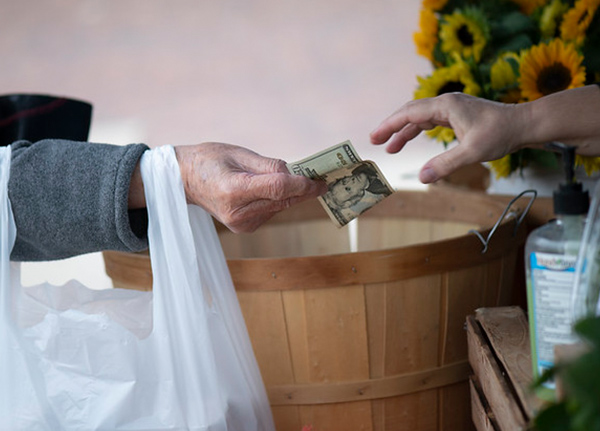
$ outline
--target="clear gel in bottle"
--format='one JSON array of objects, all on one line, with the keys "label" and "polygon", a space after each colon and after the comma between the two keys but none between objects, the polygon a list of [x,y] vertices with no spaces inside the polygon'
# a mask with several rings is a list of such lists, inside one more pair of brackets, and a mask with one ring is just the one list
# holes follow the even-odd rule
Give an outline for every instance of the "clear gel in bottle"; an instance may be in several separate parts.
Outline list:
[{"label": "clear gel in bottle", "polygon": [[[575,148],[559,143],[551,143],[548,147],[562,152],[566,181],[553,193],[555,219],[531,232],[527,240],[525,250],[525,260],[527,284],[527,294],[533,369],[534,378],[538,378],[544,371],[554,365],[554,346],[558,344],[569,344],[575,341],[572,331],[572,296],[576,264],[587,213],[589,206],[589,195],[575,179],[574,172]],[[553,400],[555,396],[555,384],[549,381],[539,390],[538,394],[542,399]]]}]

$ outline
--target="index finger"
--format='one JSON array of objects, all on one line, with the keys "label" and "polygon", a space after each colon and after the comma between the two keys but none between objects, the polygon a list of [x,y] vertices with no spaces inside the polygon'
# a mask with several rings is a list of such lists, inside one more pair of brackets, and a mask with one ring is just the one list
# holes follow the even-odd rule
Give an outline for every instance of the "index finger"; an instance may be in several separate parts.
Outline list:
[{"label": "index finger", "polygon": [[379,126],[370,133],[371,142],[375,145],[379,145],[388,141],[393,134],[402,130],[409,125],[428,125],[423,128],[430,128],[431,124],[440,125],[446,125],[448,121],[440,115],[439,105],[435,105],[434,98],[425,98],[408,102],[391,115],[381,122]]}]

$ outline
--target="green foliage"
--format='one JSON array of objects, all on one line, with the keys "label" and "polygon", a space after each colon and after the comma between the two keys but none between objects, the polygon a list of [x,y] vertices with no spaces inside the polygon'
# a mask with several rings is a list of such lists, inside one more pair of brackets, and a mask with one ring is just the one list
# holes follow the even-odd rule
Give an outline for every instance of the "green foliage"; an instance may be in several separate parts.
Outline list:
[{"label": "green foliage", "polygon": [[600,317],[593,317],[582,320],[575,325],[575,332],[588,344],[589,348],[586,352],[573,361],[555,365],[549,374],[544,374],[536,383],[537,387],[553,375],[558,377],[565,389],[565,398],[550,404],[537,415],[534,421],[534,430],[539,431],[600,431]]},{"label": "green foliage", "polygon": [[[417,45],[420,52],[432,61],[433,74],[419,81],[419,97],[430,97],[441,94],[448,86],[438,79],[427,80],[434,77],[437,70],[448,68],[458,63],[468,66],[459,78],[452,77],[455,81],[475,83],[469,89],[473,95],[506,103],[523,103],[557,90],[551,84],[561,77],[556,75],[557,63],[569,70],[572,81],[560,88],[570,88],[600,81],[600,8],[592,1],[587,1],[588,9],[586,13],[579,7],[586,2],[571,0],[549,0],[539,3],[514,0],[448,0],[437,3],[423,0],[423,8],[430,8],[431,16],[422,26]],[[520,171],[527,166],[557,167],[556,153],[541,150],[533,151],[520,150],[510,156],[510,173]],[[551,58],[543,48],[558,40],[563,50],[559,55],[555,49]],[[452,139],[453,134],[430,134],[438,140]],[[501,167],[507,165],[500,163],[499,171],[503,176],[509,173]],[[583,164],[585,160],[578,158],[576,164]],[[506,66],[506,62],[510,63],[512,73]],[[576,55],[563,54],[568,50]],[[587,25],[592,12],[592,22]],[[582,78],[585,69],[585,84]]]}]

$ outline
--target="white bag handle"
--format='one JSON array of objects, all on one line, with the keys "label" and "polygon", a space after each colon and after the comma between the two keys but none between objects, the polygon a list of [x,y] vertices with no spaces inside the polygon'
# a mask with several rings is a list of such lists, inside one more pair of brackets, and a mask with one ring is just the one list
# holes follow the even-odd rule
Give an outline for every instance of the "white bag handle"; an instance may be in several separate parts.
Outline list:
[{"label": "white bag handle", "polygon": [[113,289],[94,291],[74,281],[58,287],[48,284],[24,288],[20,284],[18,263],[8,262],[16,234],[7,189],[10,172],[10,147],[0,149],[0,431],[108,430],[117,431],[165,430],[222,431],[275,431],[270,408],[224,256],[211,217],[199,207],[187,206],[178,165],[173,147],[162,147],[145,153],[141,161],[149,218],[150,252],[154,278],[154,292]]},{"label": "white bag handle", "polygon": [[[0,265],[9,265],[9,257],[16,238],[16,230],[12,212],[8,195],[8,183],[10,175],[11,147],[7,146],[5,147],[0,147],[0,238],[3,239],[0,243]],[[0,268],[0,275],[8,277],[10,273],[8,270],[1,270],[5,268]],[[4,295],[1,295],[0,301],[4,299]],[[3,241],[5,237],[8,241]]]},{"label": "white bag handle", "polygon": [[[202,388],[205,398],[220,393],[226,393],[225,402],[238,408],[249,408],[246,413],[237,412],[238,418],[246,418],[243,423],[229,423],[223,429],[237,431],[246,430],[275,431],[266,393],[254,355],[234,287],[214,224],[210,215],[199,206],[187,205],[181,176],[173,147],[163,146],[146,152],[142,157],[141,168],[148,208],[150,253],[153,273],[154,311],[154,331],[168,329],[170,339],[179,339],[174,348],[195,349],[198,356],[209,353],[217,359],[204,357],[205,363],[210,363],[214,373],[215,379]],[[191,338],[204,340],[214,349],[207,352],[200,343],[191,346],[189,342]],[[209,323],[193,328],[186,326],[195,319]],[[181,319],[173,318],[172,310],[179,310]],[[172,353],[185,355],[185,351]],[[190,364],[189,370],[194,370],[194,365]],[[169,286],[170,291],[165,291],[165,286]]]}]

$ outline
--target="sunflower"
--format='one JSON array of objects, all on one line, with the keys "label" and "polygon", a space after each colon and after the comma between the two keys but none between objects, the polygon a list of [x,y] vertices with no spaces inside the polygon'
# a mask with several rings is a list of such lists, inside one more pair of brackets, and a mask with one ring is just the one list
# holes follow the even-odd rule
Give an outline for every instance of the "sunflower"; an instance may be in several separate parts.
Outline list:
[{"label": "sunflower", "polygon": [[440,26],[440,30],[441,50],[446,53],[457,52],[465,59],[472,58],[477,62],[481,59],[481,54],[487,42],[487,28],[485,24],[485,18],[474,9],[470,9],[463,12],[457,11],[450,15],[444,15],[443,22]]},{"label": "sunflower", "polygon": [[555,39],[548,44],[541,44],[534,46],[523,55],[520,66],[520,86],[523,97],[528,100],[534,100],[551,93],[582,86],[585,80],[585,68],[582,64],[583,58],[575,49],[573,45],[565,43],[559,39]]},{"label": "sunflower", "polygon": [[560,28],[562,39],[570,41],[574,41],[576,44],[581,45],[585,39],[585,35],[588,28],[600,3],[600,0],[578,0],[573,7],[565,15]]},{"label": "sunflower", "polygon": [[417,49],[417,53],[432,61],[433,61],[433,51],[438,41],[437,31],[438,33],[438,20],[434,13],[431,9],[422,9],[420,13],[420,32],[414,33],[413,38]]},{"label": "sunflower", "polygon": [[423,7],[434,11],[438,11],[442,9],[446,4],[449,0],[423,0]]},{"label": "sunflower", "polygon": [[544,8],[540,17],[540,30],[543,38],[548,39],[558,36],[559,27],[564,15],[569,8],[568,4],[563,3],[559,0],[554,0]]},{"label": "sunflower", "polygon": [[[431,76],[425,78],[421,77],[417,77],[419,85],[414,95],[415,99],[434,97],[445,93],[456,92],[461,92],[476,96],[480,93],[480,88],[474,79],[466,63],[459,59],[456,63],[448,67],[444,67],[435,69]],[[427,132],[429,136],[445,143],[449,143],[455,140],[455,136],[453,130],[442,126],[438,126]]]},{"label": "sunflower", "polygon": [[491,169],[495,174],[496,179],[501,179],[499,178],[507,177],[511,174],[512,170],[511,165],[511,155],[509,154],[497,160],[489,161],[489,165]]},{"label": "sunflower", "polygon": [[575,160],[575,166],[583,166],[587,176],[591,176],[595,172],[600,171],[600,157],[592,157],[588,156],[576,155]]},{"label": "sunflower", "polygon": [[537,8],[546,4],[547,0],[511,0],[515,3],[516,3],[524,14],[529,15]]}]

